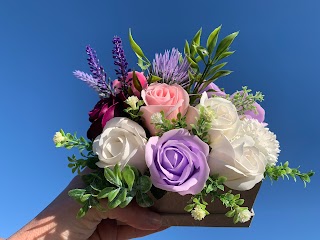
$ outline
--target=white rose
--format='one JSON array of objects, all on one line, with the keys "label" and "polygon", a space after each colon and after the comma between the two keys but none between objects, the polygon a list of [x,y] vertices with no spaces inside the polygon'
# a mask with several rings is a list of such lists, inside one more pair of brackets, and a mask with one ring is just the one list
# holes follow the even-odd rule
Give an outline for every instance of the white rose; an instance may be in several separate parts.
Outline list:
[{"label": "white rose", "polygon": [[147,167],[145,161],[145,154],[146,134],[144,130],[140,125],[133,121],[127,118],[121,117],[115,117],[107,122],[104,128],[102,133],[94,140],[93,145],[93,152],[97,154],[100,161],[95,164],[101,168],[112,167],[119,163],[122,169],[126,164],[128,164],[135,167],[143,173]]},{"label": "white rose", "polygon": [[231,143],[221,131],[213,130],[209,130],[210,140],[210,146],[212,149],[210,153],[208,162],[210,169],[210,174],[218,174],[227,178],[225,185],[231,189],[244,191],[252,188],[263,179],[266,165],[267,163],[266,157],[258,148],[254,146],[255,143],[252,137],[245,135],[236,139],[236,140]]},{"label": "white rose", "polygon": [[232,104],[232,102],[226,99],[220,97],[216,97],[208,98],[207,92],[203,92],[200,100],[200,104],[196,106],[196,109],[198,109],[202,106],[211,108],[214,112],[215,117],[213,118],[212,123],[212,129],[215,130],[219,130],[224,132],[222,133],[230,139],[236,134],[240,125],[240,120],[237,111],[236,107]]}]

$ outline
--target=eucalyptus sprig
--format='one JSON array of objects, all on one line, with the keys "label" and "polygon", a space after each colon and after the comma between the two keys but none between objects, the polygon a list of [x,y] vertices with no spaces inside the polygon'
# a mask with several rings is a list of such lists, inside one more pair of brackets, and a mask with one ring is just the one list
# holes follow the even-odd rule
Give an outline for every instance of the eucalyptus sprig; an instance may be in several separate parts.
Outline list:
[{"label": "eucalyptus sprig", "polygon": [[303,181],[305,188],[307,183],[310,183],[311,179],[310,178],[316,173],[312,170],[307,173],[301,173],[299,169],[297,168],[291,168],[289,167],[289,163],[288,161],[283,164],[281,163],[280,165],[276,166],[271,166],[269,165],[267,166],[264,174],[265,178],[267,177],[272,180],[276,181],[280,178],[284,179],[285,176],[288,180],[290,176],[296,183],[296,178],[298,177]]},{"label": "eucalyptus sprig", "polygon": [[[188,61],[190,65],[190,69],[189,74],[190,84],[187,88],[187,92],[191,94],[190,100],[190,104],[194,103],[195,100],[199,97],[198,93],[203,91],[210,83],[216,80],[221,77],[229,75],[232,71],[222,69],[228,62],[218,63],[219,61],[233,54],[235,52],[229,50],[232,43],[238,34],[240,32],[235,32],[222,39],[216,48],[218,38],[221,27],[220,25],[219,27],[213,30],[207,39],[206,47],[201,46],[201,39],[202,29],[199,30],[195,35],[190,44],[187,40],[184,48],[184,52]],[[203,71],[199,64],[201,62],[204,64]],[[214,49],[216,50],[214,54]]]},{"label": "eucalyptus sprig", "polygon": [[74,189],[69,191],[69,195],[82,205],[77,215],[78,218],[82,218],[91,207],[96,207],[102,210],[107,210],[101,207],[102,206],[100,202],[103,198],[107,200],[107,208],[112,209],[118,207],[124,208],[135,198],[139,206],[144,207],[149,207],[153,205],[153,201],[148,194],[152,186],[149,176],[143,175],[134,167],[127,165],[121,170],[119,165],[117,164],[113,169],[109,168],[100,169],[95,172],[83,176],[83,179],[88,186],[86,189]]}]

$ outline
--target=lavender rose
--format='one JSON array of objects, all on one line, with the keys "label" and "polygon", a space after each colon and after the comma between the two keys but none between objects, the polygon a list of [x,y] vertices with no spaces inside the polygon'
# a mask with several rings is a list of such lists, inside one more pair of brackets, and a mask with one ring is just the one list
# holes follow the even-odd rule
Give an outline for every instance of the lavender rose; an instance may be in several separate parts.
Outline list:
[{"label": "lavender rose", "polygon": [[115,117],[118,117],[123,116],[123,107],[122,100],[116,97],[112,96],[108,97],[110,98],[105,98],[100,100],[89,113],[89,121],[92,123],[90,127],[87,132],[87,137],[92,140],[102,133],[102,131],[106,123],[111,119]]},{"label": "lavender rose", "polygon": [[156,136],[150,138],[146,145],[145,157],[147,165],[150,171],[150,177],[154,186],[161,189],[173,192],[177,192],[181,195],[194,194],[201,192],[209,175],[210,170],[207,162],[207,158],[209,154],[209,146],[196,136],[192,135],[185,129],[175,129],[164,133],[161,137]]},{"label": "lavender rose", "polygon": [[[204,90],[199,93],[207,92],[209,98],[213,97],[211,96],[225,97],[226,95],[226,93],[222,91],[221,90],[216,84],[212,83],[210,83]],[[210,90],[215,90],[213,91],[208,91]]]}]

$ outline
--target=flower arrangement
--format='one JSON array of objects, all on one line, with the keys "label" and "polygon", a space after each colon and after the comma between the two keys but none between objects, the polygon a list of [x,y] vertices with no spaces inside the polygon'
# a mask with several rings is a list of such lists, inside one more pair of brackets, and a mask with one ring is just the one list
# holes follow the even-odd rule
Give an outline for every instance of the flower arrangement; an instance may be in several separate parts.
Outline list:
[{"label": "flower arrangement", "polygon": [[[151,207],[154,203],[168,192],[191,196],[190,200],[184,209],[191,214],[195,221],[200,221],[207,216],[208,196],[212,201],[220,201],[228,210],[225,217],[233,218],[234,223],[250,221],[253,214],[239,194],[233,194],[231,190],[244,191],[249,190],[264,179],[277,180],[284,177],[300,178],[306,186],[314,172],[302,173],[296,168],[290,168],[288,162],[278,165],[279,144],[274,133],[270,131],[265,122],[265,112],[259,103],[264,97],[261,92],[254,93],[246,87],[230,95],[212,82],[232,72],[224,69],[227,63],[222,61],[234,53],[229,48],[239,32],[232,33],[217,43],[221,26],[213,30],[207,39],[205,47],[201,43],[201,28],[190,42],[186,41],[183,54],[174,48],[161,54],[156,54],[153,62],[149,61],[129,31],[130,44],[138,59],[139,71],[129,69],[120,38],[116,36],[113,40],[114,47],[112,51],[117,79],[112,81],[101,66],[96,53],[90,46],[86,47],[91,75],[78,70],[73,73],[77,78],[85,82],[99,94],[100,99],[89,113],[90,126],[87,132],[87,139],[59,130],[53,138],[56,147],[75,148],[80,149],[81,159],[74,156],[68,157],[70,169],[80,174],[85,167],[91,170],[86,174],[82,174],[82,178],[86,185],[85,189],[72,189],[68,194],[81,204],[77,217],[83,217],[90,208],[94,207],[102,211],[109,208],[126,207],[131,201],[135,201],[142,207]],[[101,199],[107,199],[107,206],[103,206]]]}]

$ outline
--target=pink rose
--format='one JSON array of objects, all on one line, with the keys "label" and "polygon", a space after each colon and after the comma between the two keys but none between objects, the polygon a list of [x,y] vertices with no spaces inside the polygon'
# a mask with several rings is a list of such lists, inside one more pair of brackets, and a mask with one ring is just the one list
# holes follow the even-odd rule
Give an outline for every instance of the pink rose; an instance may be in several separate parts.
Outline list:
[{"label": "pink rose", "polygon": [[155,125],[151,123],[151,116],[155,113],[164,112],[166,118],[171,120],[177,118],[178,112],[183,116],[185,115],[189,106],[189,96],[187,92],[180,86],[176,84],[170,85],[163,83],[154,83],[141,92],[141,96],[147,106],[140,107],[140,111],[143,113],[142,118],[145,125],[152,135],[155,135],[156,133]]},{"label": "pink rose", "polygon": [[[140,98],[140,93],[135,87],[133,83],[133,72],[128,72],[128,75],[126,80],[128,81],[131,87],[132,91],[134,95]],[[144,72],[139,72],[135,71],[135,73],[143,89],[147,88],[148,84],[147,85],[147,80],[143,73]],[[119,93],[121,88],[121,82],[117,79],[113,81],[113,88],[115,89],[116,93]]]}]

